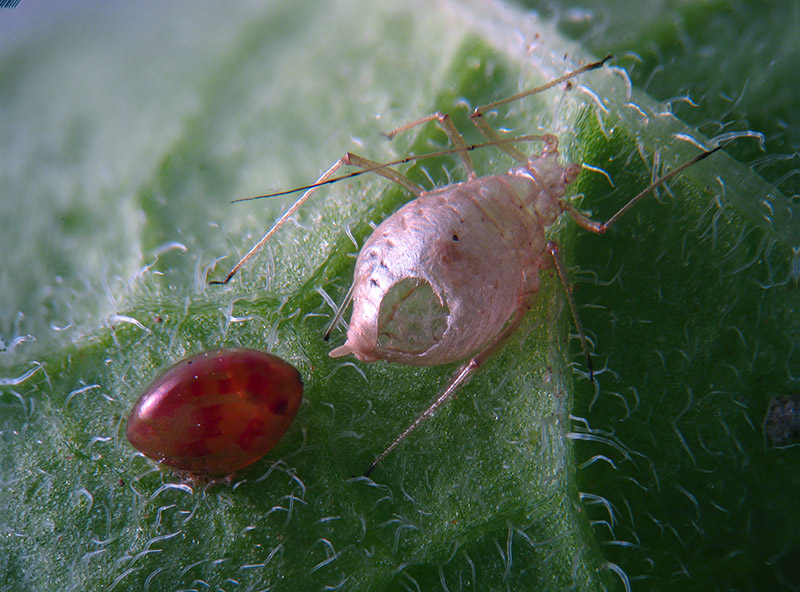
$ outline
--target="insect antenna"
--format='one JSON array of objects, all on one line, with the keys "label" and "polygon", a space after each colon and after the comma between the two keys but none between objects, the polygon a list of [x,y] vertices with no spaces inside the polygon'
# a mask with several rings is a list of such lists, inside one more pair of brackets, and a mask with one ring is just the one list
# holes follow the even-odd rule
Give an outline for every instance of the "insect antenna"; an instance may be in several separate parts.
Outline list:
[{"label": "insect antenna", "polygon": [[[467,146],[462,146],[421,155],[413,155],[385,163],[380,163],[369,160],[348,152],[335,163],[314,183],[289,190],[234,200],[232,202],[248,201],[286,195],[302,191],[303,193],[285,213],[277,220],[266,234],[240,259],[223,280],[210,280],[209,285],[226,285],[233,277],[271,238],[285,223],[313,194],[319,187],[359,176],[371,172],[387,178],[401,185],[417,197],[423,192],[422,188],[392,168],[393,166],[422,159],[454,154],[459,154],[487,146],[503,146],[512,142],[545,141],[545,137],[536,135],[526,135],[513,138],[493,138],[488,141]],[[334,176],[338,169],[347,165],[359,167],[359,170],[345,175]],[[510,149],[506,145],[505,150]]]},{"label": "insect antenna", "polygon": [[525,135],[509,138],[500,138],[468,145],[463,148],[453,148],[417,155],[412,155],[399,159],[382,163],[345,174],[288,190],[284,190],[267,194],[235,199],[230,202],[234,203],[283,196],[332,184],[391,167],[429,158],[435,158],[483,148],[515,143],[544,141],[544,136],[538,135]]}]

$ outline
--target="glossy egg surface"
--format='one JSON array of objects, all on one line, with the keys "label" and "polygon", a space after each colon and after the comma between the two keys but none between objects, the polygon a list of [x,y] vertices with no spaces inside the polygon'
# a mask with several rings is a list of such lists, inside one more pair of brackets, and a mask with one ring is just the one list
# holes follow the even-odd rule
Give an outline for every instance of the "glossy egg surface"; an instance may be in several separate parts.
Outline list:
[{"label": "glossy egg surface", "polygon": [[183,360],[163,372],[145,391],[136,403],[128,419],[126,434],[130,443],[147,457],[184,471],[200,474],[223,474],[232,472],[252,464],[268,452],[281,438],[293,420],[301,401],[303,386],[298,370],[277,356],[255,350],[237,349],[222,349],[201,353]]}]

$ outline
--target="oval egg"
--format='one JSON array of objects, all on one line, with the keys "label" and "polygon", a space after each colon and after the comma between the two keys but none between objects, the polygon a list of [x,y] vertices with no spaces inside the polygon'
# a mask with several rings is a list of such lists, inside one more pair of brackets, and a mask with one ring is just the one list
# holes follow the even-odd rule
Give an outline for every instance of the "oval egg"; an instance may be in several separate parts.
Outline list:
[{"label": "oval egg", "polygon": [[200,474],[226,474],[248,466],[264,456],[281,438],[291,423],[299,407],[302,396],[303,385],[298,370],[277,356],[255,350],[237,349],[222,349],[201,353],[183,360],[163,372],[145,391],[136,403],[128,419],[126,434],[130,443],[147,457],[180,470]]}]

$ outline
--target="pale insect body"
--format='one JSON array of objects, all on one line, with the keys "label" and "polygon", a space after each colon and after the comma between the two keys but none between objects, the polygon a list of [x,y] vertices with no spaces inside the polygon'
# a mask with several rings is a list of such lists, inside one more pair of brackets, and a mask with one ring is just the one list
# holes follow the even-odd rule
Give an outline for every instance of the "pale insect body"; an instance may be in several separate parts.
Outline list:
[{"label": "pale insect body", "polygon": [[445,364],[460,361],[485,349],[521,308],[528,308],[539,287],[539,270],[550,263],[544,229],[553,224],[564,209],[559,199],[580,170],[575,164],[564,167],[558,163],[557,139],[546,135],[546,150],[523,167],[512,169],[507,175],[482,177],[424,193],[385,220],[366,241],[357,259],[354,281],[353,310],[346,343],[330,352],[332,358],[352,353],[361,361],[385,360],[419,366]]},{"label": "pale insect body", "polygon": [[[594,222],[563,199],[567,187],[580,173],[580,165],[559,163],[558,140],[551,134],[505,139],[481,118],[486,111],[554,86],[584,72],[601,67],[610,57],[588,64],[549,83],[476,109],[470,117],[488,142],[512,156],[520,164],[503,175],[476,177],[468,152],[481,145],[467,146],[447,114],[435,113],[390,131],[389,137],[430,121],[437,121],[455,147],[449,151],[459,156],[469,177],[464,182],[426,191],[391,166],[423,157],[411,157],[390,163],[377,163],[347,152],[312,185],[249,200],[306,190],[268,232],[219,283],[227,283],[320,186],[371,171],[405,187],[416,197],[378,226],[361,249],[356,264],[353,286],[333,321],[332,328],[352,298],[353,310],[345,343],[329,352],[333,358],[351,354],[365,362],[384,360],[417,366],[439,365],[466,360],[442,392],[424,412],[377,457],[364,475],[369,475],[382,460],[420,424],[435,413],[506,340],[518,328],[539,290],[539,271],[554,264],[563,285],[592,379],[591,359],[557,245],[547,240],[545,232],[565,211],[585,230],[601,234],[650,191],[719,149],[705,151],[662,176],[629,201],[605,223]],[[511,141],[542,141],[542,153],[529,157],[511,145]],[[336,171],[347,165],[359,167],[361,171],[337,178]]]}]

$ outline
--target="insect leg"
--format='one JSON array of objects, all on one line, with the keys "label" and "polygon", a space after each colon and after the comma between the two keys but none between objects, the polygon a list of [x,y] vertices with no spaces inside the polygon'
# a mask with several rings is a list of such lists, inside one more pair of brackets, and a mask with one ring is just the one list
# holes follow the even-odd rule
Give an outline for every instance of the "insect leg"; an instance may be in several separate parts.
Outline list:
[{"label": "insect leg", "polygon": [[438,112],[414,120],[392,130],[385,134],[387,138],[392,139],[397,135],[408,130],[431,121],[436,120],[440,126],[446,133],[451,143],[457,152],[470,179],[476,178],[471,159],[468,152],[468,148],[461,134],[451,120],[449,114]]},{"label": "insect leg", "polygon": [[474,111],[471,117],[476,118],[482,117],[485,112],[509,103],[546,90],[583,73],[589,71],[600,68],[613,57],[609,55],[599,61],[590,63],[583,66],[549,82],[534,88],[523,91],[511,96],[486,105],[477,107]]},{"label": "insect leg", "polygon": [[685,170],[714,153],[723,147],[719,146],[713,149],[705,151],[668,172],[655,180],[647,187],[631,199],[605,223],[601,223],[591,219],[582,213],[569,203],[565,203],[565,209],[580,227],[586,230],[598,234],[604,234],[610,226],[648,194],[662,184],[668,181],[678,175]]},{"label": "insect leg", "polygon": [[239,261],[231,270],[223,280],[212,280],[208,284],[217,285],[223,285],[228,283],[232,278],[270,239],[303,204],[323,185],[334,179],[336,172],[344,166],[351,165],[370,171],[396,182],[418,197],[424,189],[400,173],[379,163],[369,160],[348,152],[334,163],[315,183],[311,185],[273,225],[270,229]]},{"label": "insect leg", "polygon": [[[498,107],[509,103],[546,90],[585,72],[599,68],[613,56],[608,55],[603,60],[587,64],[547,83],[486,105],[477,107],[470,116],[471,120],[486,138],[492,141],[499,141],[502,137],[499,132],[483,119],[485,113]],[[497,143],[499,148],[520,162],[527,163],[527,155],[510,145],[502,143]]]},{"label": "insect leg", "polygon": [[344,158],[346,159],[346,164],[359,167],[384,177],[402,186],[416,197],[418,197],[424,192],[423,188],[401,173],[381,163],[364,158],[351,153],[347,153]]},{"label": "insect leg", "polygon": [[383,460],[424,421],[433,416],[438,409],[452,398],[459,388],[465,384],[478,369],[519,327],[530,306],[527,299],[521,302],[513,317],[491,343],[473,357],[458,370],[444,390],[423,413],[412,422],[373,462],[365,472],[363,476],[368,477]]},{"label": "insect leg", "polygon": [[565,267],[559,255],[559,248],[556,243],[551,241],[547,245],[547,250],[552,256],[558,274],[565,291],[574,322],[579,336],[582,349],[585,356],[587,365],[589,372],[589,378],[593,383],[593,367],[591,355],[588,348],[583,328],[578,315],[577,308],[572,292],[572,287],[567,276]]},{"label": "insect leg", "polygon": [[599,225],[599,232],[603,233],[624,214],[649,193],[659,186],[710,155],[722,148],[722,145],[713,149],[705,151],[668,172],[654,181],[646,188],[636,195],[605,223]]},{"label": "insect leg", "polygon": [[471,120],[482,134],[489,140],[497,145],[498,148],[519,162],[527,165],[528,159],[527,155],[510,144],[503,142],[502,135],[483,119],[483,113],[478,113],[478,109],[470,116]]},{"label": "insect leg", "polygon": [[244,264],[245,264],[254,256],[285,223],[314,193],[319,188],[320,184],[333,177],[340,168],[346,165],[346,156],[337,160],[328,170],[324,172],[314,184],[302,194],[282,216],[278,219],[264,236],[240,259],[223,280],[215,280],[209,281],[209,284],[216,285],[226,285]]},{"label": "insect leg", "polygon": [[341,305],[337,309],[333,318],[323,336],[323,341],[328,341],[333,330],[338,322],[341,320],[346,309],[349,305],[353,298],[355,283],[354,281],[350,286],[350,287]]},{"label": "insect leg", "polygon": [[570,203],[568,202],[563,202],[567,212],[579,226],[585,230],[598,234],[604,233],[605,229],[603,224],[593,220],[581,212]]}]

